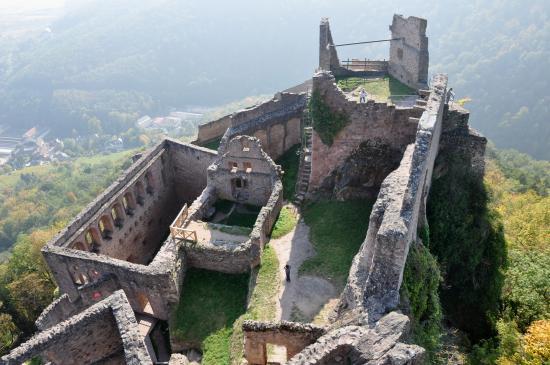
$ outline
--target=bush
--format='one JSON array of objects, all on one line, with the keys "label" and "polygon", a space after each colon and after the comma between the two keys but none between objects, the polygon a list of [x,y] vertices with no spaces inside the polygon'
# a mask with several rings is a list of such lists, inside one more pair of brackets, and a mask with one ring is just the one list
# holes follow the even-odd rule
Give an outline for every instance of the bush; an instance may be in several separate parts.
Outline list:
[{"label": "bush", "polygon": [[287,200],[291,200],[294,195],[299,166],[299,161],[300,157],[299,154],[300,146],[299,144],[292,147],[281,156],[276,162],[277,164],[281,165],[281,167],[284,172],[282,179],[283,189],[283,197]]},{"label": "bush", "polygon": [[404,270],[401,294],[406,302],[408,301],[411,313],[413,338],[415,343],[425,348],[431,359],[440,346],[441,328],[441,321],[442,317],[441,308],[438,292],[441,279],[439,268],[436,260],[425,246],[421,244],[413,244],[409,252]]}]

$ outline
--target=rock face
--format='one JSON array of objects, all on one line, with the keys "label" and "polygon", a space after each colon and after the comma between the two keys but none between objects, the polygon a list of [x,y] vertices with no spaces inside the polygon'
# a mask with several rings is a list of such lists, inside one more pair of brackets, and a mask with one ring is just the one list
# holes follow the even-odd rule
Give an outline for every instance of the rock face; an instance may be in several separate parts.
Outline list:
[{"label": "rock face", "polygon": [[398,167],[403,154],[401,150],[393,147],[379,139],[363,141],[346,159],[343,164],[339,165],[322,183],[320,189],[321,195],[339,200],[361,199],[366,198],[372,199],[376,198],[382,182],[389,173]]}]

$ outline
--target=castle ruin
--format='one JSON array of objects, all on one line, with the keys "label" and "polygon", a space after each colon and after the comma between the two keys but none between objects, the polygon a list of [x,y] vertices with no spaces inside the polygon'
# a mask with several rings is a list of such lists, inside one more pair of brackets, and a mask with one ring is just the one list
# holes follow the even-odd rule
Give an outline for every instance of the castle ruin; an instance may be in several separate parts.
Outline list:
[{"label": "castle ruin", "polygon": [[[366,197],[376,198],[365,238],[351,265],[346,285],[330,325],[325,327],[291,322],[268,323],[247,321],[243,324],[245,361],[249,364],[267,364],[267,343],[286,346],[289,364],[421,364],[425,350],[409,342],[409,318],[399,311],[399,291],[409,248],[420,240],[417,230],[427,224],[426,205],[432,178],[445,172],[446,155],[467,156],[472,174],[483,174],[486,139],[468,126],[469,112],[447,101],[447,75],[434,74],[428,85],[428,43],[425,19],[395,15],[392,22],[389,61],[359,61],[340,63],[327,18],[320,21],[319,66],[311,81],[275,95],[274,99],[200,126],[195,145],[167,139],[136,159],[128,169],[41,250],[62,293],[35,321],[40,332],[2,358],[2,364],[20,364],[38,355],[49,364],[166,364],[170,359],[158,349],[166,347],[159,332],[181,298],[183,278],[191,266],[226,273],[245,273],[260,264],[260,257],[284,200],[304,201],[322,198],[344,200]],[[361,104],[353,94],[338,87],[336,78],[351,77],[374,78],[389,75],[414,90],[413,97],[383,101],[371,99]],[[283,197],[281,178],[284,172],[273,161],[297,144],[301,144],[296,197]],[[311,120],[311,100],[314,96],[336,115],[341,115],[345,122],[329,142],[319,127],[320,120]],[[225,216],[220,202],[235,210],[254,211],[255,221],[250,231],[230,229],[222,223]],[[219,140],[218,151],[198,146]],[[174,355],[170,363],[177,363]]]}]

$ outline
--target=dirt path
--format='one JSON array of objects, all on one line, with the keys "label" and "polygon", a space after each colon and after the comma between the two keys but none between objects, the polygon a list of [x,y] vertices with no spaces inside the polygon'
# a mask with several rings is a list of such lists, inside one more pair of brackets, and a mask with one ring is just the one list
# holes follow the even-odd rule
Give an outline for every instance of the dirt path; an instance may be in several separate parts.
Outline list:
[{"label": "dirt path", "polygon": [[[301,218],[296,227],[288,234],[278,239],[271,240],[270,244],[274,249],[277,255],[279,262],[279,276],[281,283],[278,296],[279,300],[279,304],[277,310],[277,320],[290,320],[311,321],[319,312],[324,305],[331,299],[335,298],[338,294],[335,288],[331,283],[324,279],[319,277],[306,275],[298,276],[299,268],[306,259],[313,256],[315,253],[314,249],[309,240],[309,229]],[[291,282],[286,282],[285,277],[284,266],[288,263],[291,267]]]}]

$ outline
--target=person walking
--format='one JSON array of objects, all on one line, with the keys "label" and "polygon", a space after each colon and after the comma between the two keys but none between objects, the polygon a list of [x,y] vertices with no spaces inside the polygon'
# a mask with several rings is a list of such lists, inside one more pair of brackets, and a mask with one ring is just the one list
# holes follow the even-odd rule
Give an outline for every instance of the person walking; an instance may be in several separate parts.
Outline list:
[{"label": "person walking", "polygon": [[365,103],[368,95],[367,94],[367,93],[364,88],[361,88],[360,95],[360,103]]},{"label": "person walking", "polygon": [[290,265],[286,264],[284,268],[286,277],[286,281],[289,282],[291,281],[290,274],[290,267],[291,269]]},{"label": "person walking", "polygon": [[455,97],[455,92],[454,94],[453,88],[450,88],[447,92],[447,101],[446,99],[447,104],[452,103],[454,101]]}]

